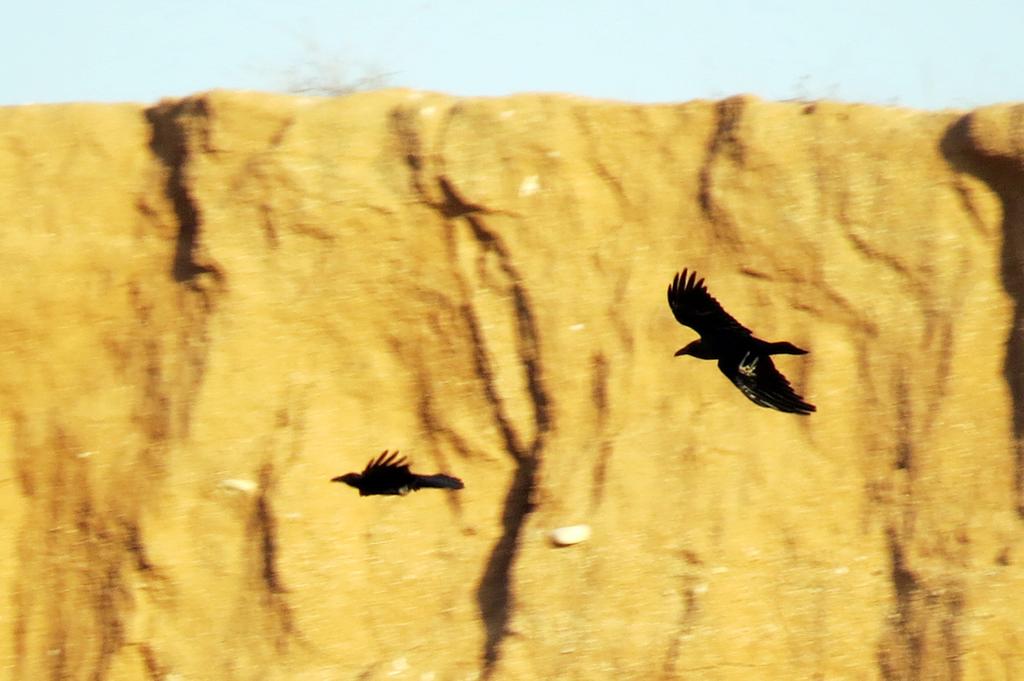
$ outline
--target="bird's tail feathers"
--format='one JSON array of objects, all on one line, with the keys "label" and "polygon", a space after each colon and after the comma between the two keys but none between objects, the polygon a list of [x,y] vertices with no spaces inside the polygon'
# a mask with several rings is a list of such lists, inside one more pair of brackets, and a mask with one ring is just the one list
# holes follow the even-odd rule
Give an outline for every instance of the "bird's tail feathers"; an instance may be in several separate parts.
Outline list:
[{"label": "bird's tail feathers", "polygon": [[788,342],[782,342],[767,343],[767,354],[785,354],[800,355],[807,354],[808,351],[800,348]]},{"label": "bird's tail feathers", "polygon": [[458,478],[444,474],[437,474],[433,475],[416,475],[416,481],[419,488],[463,489],[464,483]]}]

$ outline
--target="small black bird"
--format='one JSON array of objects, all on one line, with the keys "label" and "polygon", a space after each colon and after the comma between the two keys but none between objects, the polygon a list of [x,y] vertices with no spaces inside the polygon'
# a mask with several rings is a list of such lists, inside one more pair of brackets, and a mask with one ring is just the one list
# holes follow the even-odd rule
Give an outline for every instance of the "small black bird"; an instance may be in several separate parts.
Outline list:
[{"label": "small black bird", "polygon": [[701,337],[675,352],[675,356],[690,355],[705,360],[717,360],[719,369],[752,401],[760,406],[803,415],[816,411],[816,407],[795,393],[787,380],[775,367],[770,358],[771,354],[807,354],[806,350],[801,349],[788,342],[767,342],[757,338],[724,310],[716,299],[709,294],[702,279],[684,269],[681,273],[677,274],[668,289],[669,306],[678,322],[695,330]]},{"label": "small black bird", "polygon": [[360,496],[379,495],[404,495],[412,491],[424,488],[463,489],[464,485],[460,479],[445,474],[423,475],[412,473],[404,456],[400,458],[398,450],[390,454],[386,449],[378,458],[372,459],[361,473],[350,473],[332,478],[331,482],[342,482],[359,490]]}]

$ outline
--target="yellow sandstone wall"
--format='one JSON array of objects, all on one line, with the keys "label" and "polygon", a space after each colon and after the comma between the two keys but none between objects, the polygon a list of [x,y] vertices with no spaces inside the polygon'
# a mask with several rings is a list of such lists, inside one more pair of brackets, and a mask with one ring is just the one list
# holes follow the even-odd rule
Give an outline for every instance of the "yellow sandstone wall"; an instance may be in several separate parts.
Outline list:
[{"label": "yellow sandstone wall", "polygon": [[[128,680],[443,679],[1024,679],[1024,322],[1024,105],[938,113],[831,103],[768,103],[749,98],[648,107],[548,95],[466,100],[402,90],[328,99],[219,92],[161,104],[35,106],[0,109],[0,593],[0,678]],[[676,324],[665,302],[665,287],[682,267],[696,268],[729,311],[760,335],[811,349],[777,364],[820,411],[805,418],[757,408],[708,363],[671,355],[695,335]],[[384,448],[401,449],[422,472],[449,471],[467,482],[461,493],[421,492],[402,498],[362,498],[328,478],[361,467]],[[550,529],[578,522],[593,526],[590,542],[558,550],[546,540]]]}]

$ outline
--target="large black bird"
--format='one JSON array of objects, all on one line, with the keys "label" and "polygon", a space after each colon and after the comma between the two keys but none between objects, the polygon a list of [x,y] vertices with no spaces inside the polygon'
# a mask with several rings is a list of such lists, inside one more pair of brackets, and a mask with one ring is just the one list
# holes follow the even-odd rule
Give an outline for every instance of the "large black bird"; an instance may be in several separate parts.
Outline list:
[{"label": "large black bird", "polygon": [[805,415],[816,411],[816,407],[795,393],[787,380],[775,367],[769,355],[776,354],[807,354],[806,350],[801,349],[788,342],[767,342],[757,338],[725,311],[716,299],[709,294],[703,280],[685,269],[676,275],[668,290],[668,303],[678,322],[695,330],[701,337],[676,352],[675,356],[688,355],[707,360],[717,360],[719,368],[753,403],[785,412]]},{"label": "large black bird", "polygon": [[332,478],[331,482],[343,482],[359,490],[360,496],[379,495],[404,495],[412,491],[424,488],[461,489],[465,486],[460,479],[445,474],[423,475],[412,473],[405,457],[399,457],[399,452],[389,453],[386,449],[380,456],[370,461],[361,473],[350,473]]}]

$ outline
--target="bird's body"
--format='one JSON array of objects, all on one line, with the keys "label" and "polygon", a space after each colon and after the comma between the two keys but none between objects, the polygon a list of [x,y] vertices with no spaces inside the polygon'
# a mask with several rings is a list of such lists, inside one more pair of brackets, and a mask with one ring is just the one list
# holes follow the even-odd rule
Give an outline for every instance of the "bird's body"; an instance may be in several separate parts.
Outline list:
[{"label": "bird's body", "polygon": [[788,342],[768,342],[757,338],[723,309],[716,299],[709,294],[702,279],[685,270],[675,276],[668,290],[668,304],[678,322],[695,330],[701,337],[675,353],[676,356],[688,355],[707,360],[717,360],[719,369],[745,396],[758,405],[790,413],[807,414],[816,411],[816,407],[795,393],[787,380],[775,367],[770,356],[776,354],[806,354],[806,351]]},{"label": "bird's body", "polygon": [[399,456],[398,450],[390,454],[386,449],[380,456],[370,461],[361,473],[350,473],[332,478],[331,482],[342,482],[359,490],[360,496],[381,495],[404,495],[423,488],[461,489],[465,486],[460,479],[445,474],[423,475],[412,472],[406,459]]}]

